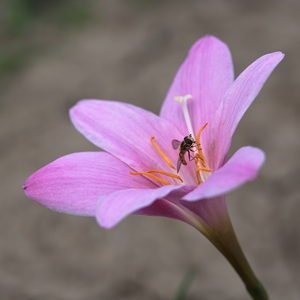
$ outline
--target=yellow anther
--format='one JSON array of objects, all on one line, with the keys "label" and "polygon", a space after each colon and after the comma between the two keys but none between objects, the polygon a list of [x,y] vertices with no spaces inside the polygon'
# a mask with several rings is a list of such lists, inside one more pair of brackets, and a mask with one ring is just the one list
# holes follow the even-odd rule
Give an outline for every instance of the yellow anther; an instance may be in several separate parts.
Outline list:
[{"label": "yellow anther", "polygon": [[202,182],[200,174],[196,169],[196,175],[197,183],[199,186]]},{"label": "yellow anther", "polygon": [[200,171],[211,172],[212,170],[208,168],[196,167],[196,171],[199,172]]},{"label": "yellow anther", "polygon": [[195,154],[197,155],[195,155],[197,159],[196,160],[201,163],[201,165],[205,168],[206,168],[204,156],[202,150],[200,141],[200,137],[202,132],[206,127],[208,124],[209,123],[205,123],[199,130],[196,137],[196,142],[198,153]]},{"label": "yellow anther", "polygon": [[162,170],[154,170],[156,169],[147,171],[147,173],[156,173],[165,175],[169,177],[177,179],[182,182],[183,182],[182,178],[177,174],[170,173]]},{"label": "yellow anther", "polygon": [[133,175],[144,175],[149,177],[155,180],[156,180],[161,183],[165,185],[170,185],[170,182],[166,180],[152,174],[148,172],[132,172],[131,170],[130,174]]},{"label": "yellow anther", "polygon": [[[163,174],[162,175],[172,178],[174,182],[174,184],[177,184],[176,180],[178,180],[181,182],[183,182],[182,178],[179,175],[164,171],[165,170],[152,169],[145,172],[130,172],[131,175],[143,175],[150,178],[155,180],[162,184],[166,185],[170,185],[171,183],[167,180],[159,177],[151,173]],[[151,136],[150,140],[152,144],[163,159],[172,169],[176,170],[171,161],[154,140],[156,138],[152,137]]]},{"label": "yellow anther", "polygon": [[155,137],[151,137],[150,140],[152,144],[160,155],[161,155],[164,160],[172,169],[176,170],[176,169],[173,165],[169,158],[167,156],[161,149],[155,141],[154,142]]},{"label": "yellow anther", "polygon": [[197,152],[195,153],[196,171],[196,175],[197,183],[198,185],[202,183],[203,181],[201,177],[201,173],[199,172],[211,172],[212,170],[206,167],[205,160],[201,145],[200,138],[202,132],[206,127],[208,124],[209,123],[205,123],[199,130],[196,137],[196,144]]}]

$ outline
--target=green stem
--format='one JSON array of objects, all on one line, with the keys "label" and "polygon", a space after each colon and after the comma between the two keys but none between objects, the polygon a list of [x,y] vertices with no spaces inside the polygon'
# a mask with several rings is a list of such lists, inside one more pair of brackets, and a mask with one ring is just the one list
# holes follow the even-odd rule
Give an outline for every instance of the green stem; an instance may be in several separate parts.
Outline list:
[{"label": "green stem", "polygon": [[234,234],[235,243],[235,247],[226,247],[226,240],[225,245],[221,252],[227,259],[236,271],[244,283],[248,292],[251,296],[253,300],[267,300],[269,299],[266,291],[260,282],[255,275],[246,258]]},{"label": "green stem", "polygon": [[[206,237],[226,258],[236,271],[244,283],[248,292],[253,300],[267,300],[269,299],[266,291],[255,275],[246,258],[240,246],[231,223],[226,205],[225,198],[221,202],[218,198],[206,200],[209,208],[206,212],[206,220],[186,207],[181,205],[169,203],[174,211],[176,211],[180,217],[180,220],[184,221],[194,227]],[[211,216],[211,218],[207,217],[207,216]]]},{"label": "green stem", "polygon": [[225,215],[223,210],[221,218],[224,220],[224,216],[226,216],[226,222],[221,222],[222,224],[221,230],[219,227],[219,224],[213,228],[213,226],[209,226],[203,219],[196,215],[192,215],[189,211],[188,217],[189,221],[188,223],[194,227],[200,232],[206,236],[225,257],[233,267],[236,271],[244,283],[248,292],[251,296],[253,300],[267,300],[269,299],[266,291],[255,275],[246,258],[240,246],[238,241],[226,210]]},{"label": "green stem", "polygon": [[229,237],[230,245],[228,245],[228,241],[217,234],[209,228],[205,228],[209,235],[210,236],[206,236],[225,257],[233,267],[236,271],[244,283],[248,292],[251,296],[253,300],[267,300],[269,299],[266,291],[260,282],[255,275],[246,258],[240,246],[232,228],[231,237]]}]

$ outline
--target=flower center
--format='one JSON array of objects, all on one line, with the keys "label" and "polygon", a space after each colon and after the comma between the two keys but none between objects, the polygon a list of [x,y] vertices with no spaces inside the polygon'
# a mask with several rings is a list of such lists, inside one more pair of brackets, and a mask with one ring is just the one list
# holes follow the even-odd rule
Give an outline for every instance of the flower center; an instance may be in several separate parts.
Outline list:
[{"label": "flower center", "polygon": [[[200,138],[202,132],[209,123],[206,123],[200,128],[194,140],[194,133],[190,117],[187,106],[187,100],[193,98],[192,95],[187,95],[185,96],[181,96],[175,97],[174,101],[178,101],[181,105],[183,113],[188,130],[190,133],[188,136],[184,137],[183,141],[172,140],[172,144],[174,149],[180,148],[179,149],[177,167],[177,172],[178,174],[181,164],[188,165],[185,158],[186,154],[187,154],[190,161],[194,160],[196,169],[195,171],[196,175],[196,181],[199,186],[206,178],[203,172],[211,172],[211,169],[206,166],[205,160],[201,145]],[[156,169],[146,171],[130,172],[131,175],[142,175],[147,177],[164,185],[168,185],[171,184],[170,179],[174,182],[172,183],[176,185],[184,183],[182,179],[179,175],[174,173]],[[163,159],[166,163],[171,169],[176,170],[176,169],[169,158],[159,146],[155,141],[155,137],[151,137],[150,141],[158,153]]]},{"label": "flower center", "polygon": [[[205,123],[199,130],[196,137],[194,147],[192,151],[194,152],[194,158],[196,166],[196,175],[197,183],[198,185],[202,183],[207,177],[208,176],[204,173],[207,172],[211,172],[211,169],[206,166],[205,160],[201,145],[200,138],[202,132],[208,124],[209,123]],[[174,98],[174,100],[180,102],[186,124],[188,130],[193,137],[195,136],[194,133],[192,124],[190,116],[188,109],[187,102],[189,99],[193,99],[193,95],[188,94],[184,96],[178,96]]]}]

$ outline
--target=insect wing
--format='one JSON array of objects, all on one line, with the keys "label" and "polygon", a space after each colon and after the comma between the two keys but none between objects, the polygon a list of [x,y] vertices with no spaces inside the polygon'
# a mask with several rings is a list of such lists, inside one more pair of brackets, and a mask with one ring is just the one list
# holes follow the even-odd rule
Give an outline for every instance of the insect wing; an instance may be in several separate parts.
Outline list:
[{"label": "insect wing", "polygon": [[172,140],[172,146],[174,150],[175,148],[175,150],[180,146],[181,142],[175,139]]},{"label": "insect wing", "polygon": [[179,172],[182,162],[182,160],[179,156],[177,163],[177,174]]}]

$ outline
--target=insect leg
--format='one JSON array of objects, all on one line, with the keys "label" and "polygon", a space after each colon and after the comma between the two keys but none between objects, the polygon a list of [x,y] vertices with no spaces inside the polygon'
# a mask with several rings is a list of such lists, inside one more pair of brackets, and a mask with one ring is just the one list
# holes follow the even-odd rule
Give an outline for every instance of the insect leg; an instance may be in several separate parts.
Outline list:
[{"label": "insect leg", "polygon": [[191,161],[195,159],[195,157],[191,156],[190,151],[196,152],[191,149],[189,150],[187,150],[188,154],[189,161]]}]

